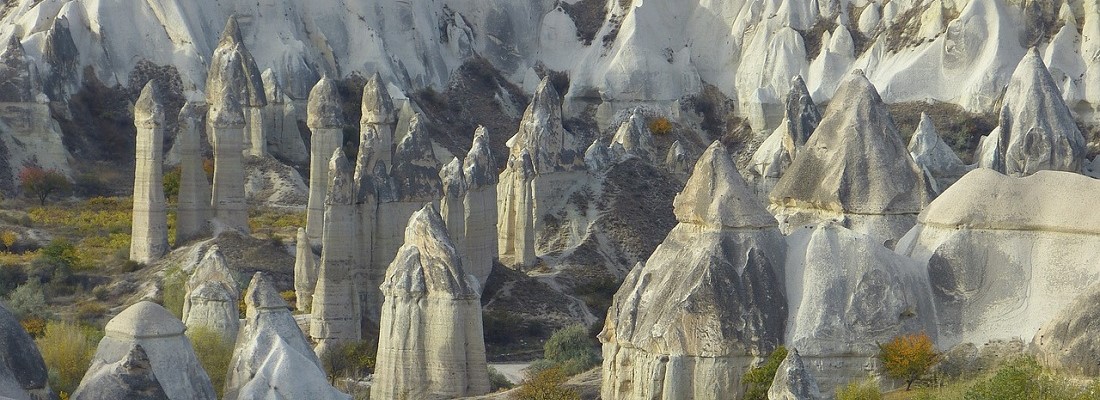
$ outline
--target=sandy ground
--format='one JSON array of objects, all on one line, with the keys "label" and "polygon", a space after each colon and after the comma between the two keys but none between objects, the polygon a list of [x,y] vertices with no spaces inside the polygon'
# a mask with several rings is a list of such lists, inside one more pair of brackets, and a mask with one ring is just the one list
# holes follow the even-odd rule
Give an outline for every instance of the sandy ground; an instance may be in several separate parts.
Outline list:
[{"label": "sandy ground", "polygon": [[505,376],[510,381],[517,384],[523,380],[524,376],[524,370],[531,365],[529,363],[489,363],[489,367],[493,368]]}]

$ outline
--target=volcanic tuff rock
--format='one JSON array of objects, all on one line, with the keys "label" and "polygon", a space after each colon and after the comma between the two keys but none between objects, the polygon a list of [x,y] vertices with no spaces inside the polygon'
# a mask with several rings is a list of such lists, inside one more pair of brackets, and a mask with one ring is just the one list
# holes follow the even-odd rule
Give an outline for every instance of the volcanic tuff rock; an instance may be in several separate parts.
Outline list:
[{"label": "volcanic tuff rock", "polygon": [[381,329],[376,368],[371,390],[371,398],[406,398],[437,399],[481,395],[489,391],[483,336],[479,284],[474,276],[466,274],[441,218],[433,205],[428,205],[412,215],[405,230],[405,241],[387,272],[382,291],[385,296],[381,320]]},{"label": "volcanic tuff rock", "polygon": [[1064,310],[1094,282],[1100,281],[1100,269],[1094,261],[1100,258],[1100,221],[1094,214],[1066,212],[1089,203],[1100,194],[1100,184],[1086,176],[1065,172],[1041,171],[1024,178],[1009,177],[988,169],[978,169],[967,174],[932,202],[919,218],[919,223],[898,244],[897,251],[927,266],[939,320],[939,346],[949,347],[959,343],[985,343],[990,340],[1018,338],[1029,341],[1042,326]]},{"label": "volcanic tuff rock", "polygon": [[235,94],[232,90],[223,90],[220,99],[210,105],[207,119],[213,141],[214,155],[214,172],[212,194],[212,206],[218,219],[227,226],[245,233],[249,232],[244,183],[243,141],[242,137],[245,124],[244,114]]},{"label": "volcanic tuff rock", "polygon": [[596,138],[586,150],[584,157],[586,166],[591,173],[596,174],[605,173],[612,163],[611,153],[606,141],[600,138]]},{"label": "volcanic tuff rock", "polygon": [[791,348],[777,370],[767,395],[769,400],[819,400],[823,398],[821,394],[816,381],[804,364],[796,348]]},{"label": "volcanic tuff rock", "polygon": [[187,282],[182,315],[182,320],[189,329],[200,327],[207,328],[218,334],[228,342],[234,342],[239,328],[239,302],[240,294],[235,275],[230,269],[218,246],[213,244],[207,251],[199,265],[192,273]]},{"label": "volcanic tuff rock", "polygon": [[19,321],[4,304],[0,304],[0,354],[4,355],[0,359],[0,397],[10,397],[17,400],[28,399],[40,399],[53,398],[54,395],[48,384],[48,372],[45,364],[32,337],[25,331]]},{"label": "volcanic tuff rock", "polygon": [[991,164],[994,170],[1013,176],[1026,176],[1041,170],[1080,172],[1085,156],[1085,141],[1072,115],[1037,50],[1033,48],[1019,63],[1006,90],[999,116],[1000,122],[998,135],[989,137],[995,141],[996,151]]},{"label": "volcanic tuff rock", "polygon": [[908,148],[910,154],[921,169],[926,175],[935,193],[941,193],[948,187],[968,172],[970,168],[962,162],[951,147],[946,144],[937,132],[931,119],[927,114],[922,113],[919,125],[911,139]]},{"label": "volcanic tuff rock", "polygon": [[289,162],[294,165],[305,165],[309,163],[309,152],[299,130],[298,123],[298,109],[293,102],[284,92],[281,83],[269,67],[261,74],[267,99],[269,100],[268,106],[262,109],[263,122],[263,128],[266,133],[268,150],[276,157]]},{"label": "volcanic tuff rock", "polygon": [[317,283],[318,271],[320,260],[314,253],[311,247],[304,228],[298,228],[296,236],[296,246],[294,276],[295,280],[294,283],[296,295],[296,309],[306,311],[311,311],[313,293]]},{"label": "volcanic tuff rock", "polygon": [[163,183],[163,147],[165,123],[164,108],[161,95],[156,82],[150,81],[144,88],[134,108],[134,124],[137,130],[137,140],[132,221],[132,236],[129,259],[141,263],[151,263],[166,254],[169,250],[167,214]]},{"label": "volcanic tuff rock", "polygon": [[[624,154],[613,154],[613,158],[620,159],[629,155],[636,156],[651,163],[655,163],[657,159],[656,151],[653,136],[649,129],[646,121],[646,117],[642,114],[641,108],[635,108],[628,119],[624,121],[612,139],[611,149],[621,148]],[[622,147],[616,147],[618,145]]]},{"label": "volcanic tuff rock", "polygon": [[125,357],[113,363],[100,365],[93,374],[84,379],[72,395],[72,399],[77,400],[115,399],[122,400],[168,400],[169,398],[155,375],[147,354],[140,344],[134,344]]},{"label": "volcanic tuff rock", "polygon": [[129,356],[130,352],[134,345],[140,345],[146,352],[152,367],[152,371],[163,388],[169,399],[175,400],[198,399],[215,399],[215,393],[209,378],[196,357],[189,340],[184,335],[185,326],[174,316],[161,306],[148,301],[141,301],[127,308],[109,321],[105,328],[105,336],[100,342],[91,366],[82,381],[90,381],[100,370]]},{"label": "volcanic tuff rock", "polygon": [[220,97],[218,91],[225,90],[234,92],[245,115],[245,125],[242,138],[244,149],[249,155],[260,156],[267,154],[267,133],[264,129],[262,108],[269,105],[261,73],[253,57],[244,44],[237,16],[232,14],[228,19],[211,59],[209,73],[207,77],[207,102],[211,104]]},{"label": "volcanic tuff rock", "polygon": [[471,148],[463,162],[463,174],[466,180],[467,191],[463,201],[465,212],[465,239],[466,249],[463,265],[465,271],[478,279],[479,288],[484,288],[493,266],[497,253],[497,191],[498,177],[495,158],[489,145],[488,131],[482,125],[475,130]]},{"label": "volcanic tuff rock", "polygon": [[546,174],[561,171],[575,171],[584,169],[582,144],[576,142],[573,134],[565,130],[562,124],[561,98],[547,77],[537,87],[531,101],[521,120],[518,132],[509,141],[510,157],[519,157],[520,153],[525,150],[531,153],[532,161],[536,174]]},{"label": "volcanic tuff rock", "polygon": [[343,128],[345,124],[339,93],[334,80],[324,77],[310,91],[307,113],[307,125],[312,132],[310,150],[309,198],[307,208],[307,220],[306,233],[312,242],[318,242],[321,238],[324,221],[325,191],[330,181],[327,164],[334,151],[341,147],[343,139]]},{"label": "volcanic tuff rock", "polygon": [[791,80],[791,86],[786,98],[783,120],[780,125],[761,145],[753,155],[749,172],[758,187],[758,193],[766,195],[777,182],[806,143],[821,121],[821,114],[811,97],[801,76],[797,76]]},{"label": "volcanic tuff rock", "polygon": [[355,215],[355,198],[352,165],[340,148],[331,153],[328,175],[330,179],[326,196],[325,221],[322,239],[323,244],[316,287],[313,293],[312,315],[309,335],[317,342],[316,353],[323,356],[337,344],[361,340],[361,313],[359,281],[362,273],[354,262],[358,252],[355,246],[357,241],[356,219],[350,217]]},{"label": "volcanic tuff rock", "polygon": [[688,155],[686,150],[679,140],[676,140],[670,148],[665,159],[665,165],[669,170],[675,174],[686,175],[691,172],[692,165],[692,161]]},{"label": "volcanic tuff rock", "polygon": [[395,109],[385,83],[377,72],[368,81],[363,89],[363,93],[361,105],[361,112],[362,116],[360,122],[361,130],[372,128],[377,131],[378,141],[374,149],[377,155],[374,159],[385,163],[388,167],[393,165],[392,157],[394,149],[394,137],[397,121]]},{"label": "volcanic tuff rock", "polygon": [[203,116],[197,105],[189,102],[181,108],[178,119],[178,131],[176,139],[180,160],[180,180],[178,192],[176,227],[176,243],[181,244],[200,237],[208,228],[208,221],[211,216],[211,188],[203,164],[203,157],[201,151],[201,142],[205,140]]},{"label": "volcanic tuff rock", "polygon": [[645,263],[634,267],[615,296],[600,337],[604,356],[602,397],[606,399],[693,398],[734,398],[742,390],[738,377],[752,365],[753,357],[766,354],[782,341],[787,311],[781,272],[784,263],[785,243],[775,221],[746,185],[723,146],[716,141],[701,157],[683,192],[676,197],[674,204],[678,224]]},{"label": "volcanic tuff rock", "polygon": [[448,235],[455,246],[461,260],[467,261],[467,255],[465,232],[465,207],[464,202],[468,189],[463,172],[462,162],[458,157],[454,157],[450,162],[443,166],[439,173],[443,188],[443,197],[440,203],[440,213],[448,230]]},{"label": "volcanic tuff rock", "polygon": [[820,124],[770,195],[773,210],[787,233],[800,225],[837,219],[843,226],[886,240],[900,238],[913,224],[916,216],[932,196],[923,173],[909,154],[886,107],[875,88],[859,70],[852,73],[837,91]]},{"label": "volcanic tuff rock", "polygon": [[887,342],[898,334],[926,332],[936,340],[936,313],[932,299],[928,273],[921,265],[884,247],[877,239],[827,222],[814,228],[799,230],[788,237],[786,273],[786,287],[790,310],[787,325],[786,345],[799,349],[802,359],[813,360],[808,365],[824,392],[830,393],[836,388],[865,374],[864,366],[875,359],[879,350],[877,344]]},{"label": "volcanic tuff rock", "polygon": [[285,398],[290,399],[351,399],[348,395],[338,391],[330,385],[320,362],[302,331],[298,326],[286,303],[263,272],[253,275],[244,299],[247,306],[245,323],[236,341],[226,384],[224,400]]},{"label": "volcanic tuff rock", "polygon": [[1100,372],[1100,366],[1097,362],[1100,357],[1100,285],[1094,285],[1080,295],[1069,305],[1042,326],[1031,342],[1037,353],[1037,358],[1048,367],[1055,370],[1080,376],[1097,376]]}]

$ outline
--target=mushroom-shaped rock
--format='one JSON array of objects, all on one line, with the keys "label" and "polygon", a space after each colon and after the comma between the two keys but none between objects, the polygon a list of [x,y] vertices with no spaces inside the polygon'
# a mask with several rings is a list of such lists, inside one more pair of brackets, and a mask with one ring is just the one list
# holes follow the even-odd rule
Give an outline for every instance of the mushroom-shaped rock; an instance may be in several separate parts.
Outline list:
[{"label": "mushroom-shaped rock", "polygon": [[1080,172],[1085,155],[1085,141],[1057,86],[1034,47],[1019,63],[1006,90],[999,116],[1000,120],[1000,132],[996,138],[997,152],[991,163],[994,170],[1013,176],[1029,175],[1041,170]]},{"label": "mushroom-shaped rock", "polygon": [[214,173],[212,193],[212,202],[217,218],[230,227],[247,233],[249,229],[247,218],[247,205],[245,199],[243,149],[243,129],[245,125],[244,114],[235,94],[231,91],[225,90],[217,102],[213,103],[208,112],[208,121],[213,130],[212,134],[214,151]]},{"label": "mushroom-shaped rock", "polygon": [[797,350],[792,348],[788,350],[787,355],[779,366],[773,379],[767,395],[769,400],[819,400],[823,398],[816,381],[804,364]]},{"label": "mushroom-shaped rock", "polygon": [[137,262],[150,263],[165,255],[169,251],[167,213],[163,185],[163,174],[164,109],[162,102],[162,96],[155,81],[150,81],[144,87],[134,109],[134,123],[137,130],[136,156],[132,221],[132,237],[130,249],[130,259]]},{"label": "mushroom-shaped rock", "polygon": [[1068,212],[1089,203],[1100,194],[1100,182],[1077,173],[1044,171],[1022,178],[1005,176],[988,168],[970,172],[940,195],[921,215],[917,226],[898,243],[897,250],[927,267],[939,321],[939,346],[950,347],[961,342],[984,343],[991,340],[1030,339],[1052,318],[1067,308],[1095,282],[1100,281],[1100,269],[1095,262],[1100,256],[1100,215]]},{"label": "mushroom-shaped rock", "polygon": [[1050,368],[1060,372],[1078,376],[1097,376],[1100,372],[1100,366],[1097,362],[1100,357],[1100,284],[1094,284],[1049,321],[1045,323],[1032,340],[1032,346],[1036,351],[1038,360]]},{"label": "mushroom-shaped rock", "polygon": [[463,174],[466,180],[467,190],[464,200],[465,218],[465,239],[466,251],[463,263],[465,271],[478,279],[480,288],[484,288],[493,266],[493,261],[497,254],[497,182],[498,178],[494,155],[490,149],[487,130],[480,126],[475,131],[472,145],[463,162]]},{"label": "mushroom-shaped rock", "polygon": [[91,375],[85,378],[73,394],[71,399],[78,400],[117,399],[122,400],[168,400],[169,398],[154,373],[149,357],[141,345],[135,343],[125,357],[113,363],[94,365],[89,369]]},{"label": "mushroom-shaped rock", "polygon": [[809,364],[823,391],[830,393],[837,387],[864,374],[863,366],[877,356],[879,349],[876,343],[885,343],[899,334],[926,332],[935,340],[936,318],[927,271],[918,263],[887,248],[877,239],[827,222],[812,229],[799,230],[788,237],[787,263],[785,268],[790,309],[785,343],[800,350],[802,358],[815,361]]},{"label": "mushroom-shaped rock", "polygon": [[377,365],[371,389],[371,398],[415,398],[426,399],[474,396],[488,393],[489,387],[482,328],[479,290],[476,278],[465,273],[443,221],[434,207],[428,205],[412,215],[405,230],[405,241],[387,272],[381,289],[385,297],[381,319],[381,330],[377,356]]},{"label": "mushroom-shaped rock", "polygon": [[886,239],[899,239],[913,224],[917,215],[932,196],[923,173],[911,157],[887,109],[875,88],[859,70],[851,74],[838,90],[818,127],[769,196],[777,218],[786,233],[804,224],[840,219],[845,227]]},{"label": "mushroom-shaped rock", "polygon": [[262,273],[255,273],[244,298],[247,307],[245,323],[235,344],[227,380],[224,398],[228,400],[241,399],[350,399],[348,395],[341,393],[330,385],[320,362],[305,336],[299,328],[285,301],[281,297],[270,280]]},{"label": "mushroom-shaped rock", "polygon": [[675,198],[675,214],[680,222],[644,263],[633,268],[614,297],[603,331],[599,336],[604,353],[602,395],[604,399],[677,398],[735,398],[742,389],[738,378],[753,364],[754,357],[766,354],[782,341],[787,313],[781,270],[784,263],[785,243],[776,223],[736,171],[733,160],[722,145],[716,142],[701,157],[683,192]]},{"label": "mushroom-shaped rock", "polygon": [[10,397],[15,399],[50,398],[55,397],[48,384],[48,371],[41,355],[33,339],[24,329],[16,317],[7,308],[4,304],[0,304],[0,351],[3,355],[0,359],[0,397]]},{"label": "mushroom-shaped rock", "polygon": [[345,124],[345,120],[342,105],[342,101],[338,89],[334,80],[324,76],[312,89],[309,94],[307,106],[307,125],[312,129],[337,128],[342,129]]},{"label": "mushroom-shaped rock", "polygon": [[617,143],[626,154],[613,154],[614,157],[620,159],[629,155],[636,156],[651,163],[656,161],[654,140],[646,122],[646,118],[642,113],[640,108],[635,108],[628,119],[624,121],[612,139],[612,150]]},{"label": "mushroom-shaped rock", "polygon": [[364,86],[361,107],[362,112],[361,123],[366,124],[396,124],[396,112],[386,85],[382,80],[380,75],[376,72],[367,82]]},{"label": "mushroom-shaped rock", "polygon": [[124,310],[108,322],[105,328],[105,336],[100,342],[93,360],[93,366],[86,374],[84,380],[90,380],[98,371],[97,365],[107,365],[114,364],[127,357],[134,345],[140,345],[146,352],[154,374],[169,399],[175,400],[194,399],[215,399],[215,392],[208,376],[199,363],[188,338],[184,336],[185,327],[183,323],[160,305],[147,301],[140,301]]},{"label": "mushroom-shaped rock", "polygon": [[[230,16],[220,37],[218,45],[213,54],[210,65],[210,72],[207,78],[206,86],[210,94],[216,96],[217,92],[223,90],[232,90],[243,106],[254,107],[262,107],[268,104],[262,76],[253,57],[244,44],[238,21],[236,16]],[[208,103],[217,97],[208,97]]]},{"label": "mushroom-shaped rock", "polygon": [[343,128],[345,123],[339,94],[335,82],[331,78],[323,77],[310,91],[307,107],[307,124],[312,133],[310,141],[310,158],[309,195],[307,203],[307,217],[306,232],[311,241],[320,241],[322,233],[326,200],[325,191],[331,181],[328,175],[328,163],[334,151],[341,147],[343,139]]},{"label": "mushroom-shaped rock", "polygon": [[938,134],[931,119],[926,113],[922,113],[920,122],[916,131],[910,141],[908,148],[911,155],[919,166],[931,179],[929,180],[935,192],[940,193],[968,172],[968,168]]},{"label": "mushroom-shaped rock", "polygon": [[330,182],[328,186],[324,216],[325,221],[322,239],[323,244],[316,287],[313,296],[310,336],[317,342],[316,352],[323,357],[336,344],[361,340],[361,313],[360,291],[370,289],[369,284],[362,289],[357,282],[361,274],[355,263],[358,253],[356,246],[358,220],[349,217],[355,214],[355,187],[353,177],[353,167],[342,150],[338,149],[331,153],[329,167]]},{"label": "mushroom-shaped rock", "polygon": [[235,340],[239,326],[239,292],[236,280],[218,246],[216,245],[209,248],[187,282],[187,292],[185,296],[182,320],[189,329],[208,328],[230,343]]}]

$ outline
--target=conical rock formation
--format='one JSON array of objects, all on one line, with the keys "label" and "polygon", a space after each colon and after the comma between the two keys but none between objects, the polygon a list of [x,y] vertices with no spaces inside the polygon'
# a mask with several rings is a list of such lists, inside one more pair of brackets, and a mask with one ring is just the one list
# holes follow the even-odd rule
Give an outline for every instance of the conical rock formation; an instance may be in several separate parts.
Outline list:
[{"label": "conical rock formation", "polygon": [[1043,62],[1036,49],[1032,49],[1019,63],[1006,90],[999,116],[1000,120],[999,135],[991,138],[996,140],[996,152],[991,164],[995,170],[1013,176],[1026,176],[1041,170],[1080,172],[1085,155],[1085,141],[1069,109],[1066,105],[1057,86]]},{"label": "conical rock formation", "polygon": [[656,162],[655,146],[653,136],[648,127],[646,122],[646,118],[642,113],[640,108],[635,108],[629,118],[623,122],[619,129],[613,137],[611,146],[612,150],[620,147],[625,154],[612,154],[613,158],[621,159],[629,155],[633,155],[651,163]]},{"label": "conical rock formation", "polygon": [[797,350],[792,348],[788,350],[787,355],[778,368],[768,392],[768,400],[819,400],[823,398],[816,381],[804,364]]},{"label": "conical rock formation", "polygon": [[147,354],[141,345],[134,344],[126,356],[114,363],[96,366],[95,372],[84,380],[73,394],[71,399],[78,400],[114,399],[125,400],[168,400],[168,397],[155,375]]},{"label": "conical rock formation", "polygon": [[215,393],[210,380],[197,359],[190,342],[184,335],[185,326],[168,311],[161,306],[148,301],[141,301],[129,307],[110,320],[105,327],[105,336],[100,342],[91,366],[83,380],[91,380],[103,366],[117,363],[129,356],[133,347],[138,344],[145,350],[154,374],[170,400],[203,399],[215,400]]},{"label": "conical rock formation", "polygon": [[381,332],[377,355],[377,365],[371,390],[371,398],[402,398],[439,399],[487,394],[489,388],[481,319],[480,292],[476,278],[465,273],[453,243],[449,239],[445,225],[433,206],[427,205],[412,216],[405,231],[405,242],[387,271],[382,291],[386,298],[381,317]]},{"label": "conical rock formation", "polygon": [[495,158],[489,145],[488,131],[480,125],[475,132],[471,148],[463,162],[463,173],[466,180],[467,191],[464,199],[465,223],[466,256],[463,260],[463,266],[466,272],[476,277],[480,288],[484,288],[497,254],[497,191],[498,177]]},{"label": "conical rock formation", "polygon": [[239,302],[240,294],[236,280],[218,246],[214,245],[209,248],[198,266],[187,281],[182,318],[185,325],[191,330],[201,327],[209,329],[218,334],[227,342],[234,342],[239,328]]},{"label": "conical rock formation", "polygon": [[908,149],[917,164],[925,173],[933,187],[933,192],[940,193],[964,175],[969,169],[956,154],[938,134],[931,119],[926,113],[922,113],[920,122],[916,131],[910,141]]},{"label": "conical rock formation", "polygon": [[312,298],[317,282],[318,272],[320,260],[314,253],[311,247],[304,228],[298,228],[296,236],[296,248],[294,274],[294,282],[296,297],[296,309],[304,311],[310,311],[312,306]]},{"label": "conical rock formation", "polygon": [[361,276],[361,270],[355,263],[358,252],[356,245],[358,221],[349,217],[355,215],[355,190],[352,165],[342,150],[337,148],[331,155],[328,175],[330,179],[326,196],[325,221],[322,239],[323,245],[316,287],[314,291],[311,312],[310,336],[317,342],[316,353],[323,356],[335,346],[341,343],[361,340],[361,321],[362,317],[359,280]]},{"label": "conical rock formation", "polygon": [[787,312],[782,279],[785,245],[776,223],[738,173],[731,158],[722,145],[716,142],[701,157],[683,192],[677,195],[673,206],[679,223],[645,263],[634,267],[615,296],[600,337],[604,353],[602,398],[609,399],[735,398],[742,390],[738,377],[752,365],[753,357],[769,353],[782,340]]},{"label": "conical rock formation", "polygon": [[255,273],[244,298],[247,307],[245,324],[235,344],[227,380],[224,399],[231,400],[284,398],[289,399],[351,399],[348,395],[340,392],[330,385],[320,362],[289,310],[288,305],[281,297],[268,278],[262,273]]},{"label": "conical rock formation", "polygon": [[801,225],[838,219],[843,226],[887,240],[900,238],[914,223],[916,216],[932,197],[923,173],[910,156],[887,109],[874,87],[860,71],[855,71],[840,87],[820,124],[769,196],[773,209],[786,233]]}]

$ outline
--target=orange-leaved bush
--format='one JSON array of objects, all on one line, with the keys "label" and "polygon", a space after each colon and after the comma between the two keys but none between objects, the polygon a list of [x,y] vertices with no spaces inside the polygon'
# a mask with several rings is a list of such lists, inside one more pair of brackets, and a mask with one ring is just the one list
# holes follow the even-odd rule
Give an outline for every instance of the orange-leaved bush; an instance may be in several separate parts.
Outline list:
[{"label": "orange-leaved bush", "polygon": [[880,351],[878,356],[886,375],[892,378],[905,380],[906,384],[906,390],[910,389],[912,384],[922,376],[932,367],[938,363],[941,355],[936,349],[934,344],[926,333],[921,333],[901,335],[884,344],[879,345]]}]

